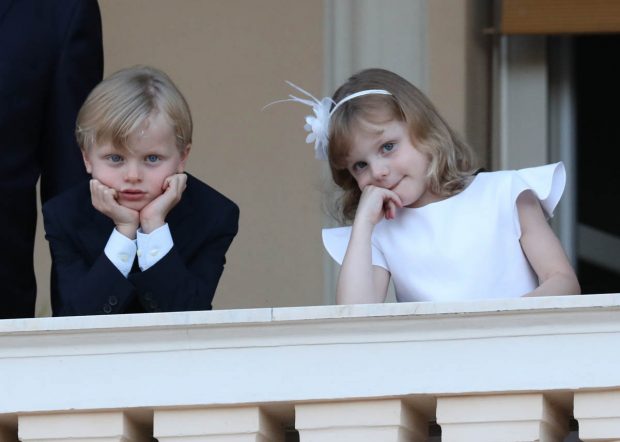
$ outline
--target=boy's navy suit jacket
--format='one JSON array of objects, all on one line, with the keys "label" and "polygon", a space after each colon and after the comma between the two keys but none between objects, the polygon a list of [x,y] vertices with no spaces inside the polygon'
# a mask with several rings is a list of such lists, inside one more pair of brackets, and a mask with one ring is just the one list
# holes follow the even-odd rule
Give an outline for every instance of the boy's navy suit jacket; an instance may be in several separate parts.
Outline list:
[{"label": "boy's navy suit jacket", "polygon": [[33,263],[33,254],[37,215],[36,184],[39,177],[42,203],[88,178],[74,135],[76,115],[86,96],[101,79],[103,72],[103,54],[100,15],[97,0],[0,0],[0,155],[0,318],[34,317],[35,311],[36,284]]},{"label": "boy's navy suit jacket", "polygon": [[198,310],[209,310],[219,280],[225,264],[225,254],[238,230],[239,210],[235,203],[192,176],[188,175],[187,186],[180,201],[171,211],[166,219],[174,242],[173,248],[153,266],[142,273],[135,266],[126,279],[103,252],[114,226],[113,221],[92,207],[88,181],[50,200],[43,208],[45,228],[52,256],[52,273],[51,296],[54,316]]}]

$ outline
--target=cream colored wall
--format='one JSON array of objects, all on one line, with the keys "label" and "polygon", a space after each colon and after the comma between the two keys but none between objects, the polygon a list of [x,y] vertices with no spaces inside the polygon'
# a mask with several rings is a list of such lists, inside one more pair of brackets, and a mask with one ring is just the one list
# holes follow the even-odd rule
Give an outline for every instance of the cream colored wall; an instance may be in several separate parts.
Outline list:
[{"label": "cream colored wall", "polygon": [[[283,104],[261,111],[264,104],[286,97],[291,91],[283,80],[290,80],[312,91],[321,92],[323,69],[323,4],[318,1],[263,0],[259,2],[239,0],[100,0],[103,24],[106,75],[124,67],[136,64],[150,64],[166,71],[188,98],[195,121],[194,144],[187,170],[237,202],[241,209],[240,230],[227,255],[228,261],[214,301],[214,308],[263,307],[321,304],[323,300],[322,246],[320,237],[322,185],[319,164],[314,160],[312,148],[304,143],[303,118],[308,111],[298,104]],[[49,258],[46,244],[40,233],[35,251],[40,298],[39,315],[48,313],[45,300],[49,295]]]}]

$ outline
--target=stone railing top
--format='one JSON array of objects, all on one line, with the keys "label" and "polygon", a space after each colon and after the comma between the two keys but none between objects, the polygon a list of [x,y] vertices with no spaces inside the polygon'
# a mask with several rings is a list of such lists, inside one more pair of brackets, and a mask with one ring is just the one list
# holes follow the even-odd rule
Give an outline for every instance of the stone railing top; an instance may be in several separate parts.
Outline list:
[{"label": "stone railing top", "polygon": [[620,352],[615,351],[620,338],[620,294],[473,301],[454,303],[412,303],[367,305],[273,308],[130,315],[0,320],[0,413],[154,407],[229,405],[404,396],[431,396],[476,393],[604,389],[620,387]]},{"label": "stone railing top", "polygon": [[57,318],[33,318],[9,320],[0,320],[0,335],[49,332],[92,331],[107,329],[132,329],[232,325],[242,325],[266,323],[283,323],[289,321],[300,321],[335,320],[405,317],[413,319],[423,319],[440,316],[474,316],[494,314],[511,314],[535,311],[539,313],[572,313],[584,310],[595,311],[601,309],[620,309],[620,294],[542,297],[499,299],[489,299],[454,302],[421,302],[374,304],[285,307],[162,313],[142,314],[78,316]]}]

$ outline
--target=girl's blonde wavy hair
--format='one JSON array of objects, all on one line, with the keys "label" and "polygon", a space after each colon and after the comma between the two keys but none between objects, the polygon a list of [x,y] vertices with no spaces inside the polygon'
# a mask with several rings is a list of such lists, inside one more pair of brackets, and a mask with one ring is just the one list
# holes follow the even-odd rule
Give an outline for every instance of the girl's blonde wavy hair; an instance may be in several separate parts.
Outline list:
[{"label": "girl's blonde wavy hair", "polygon": [[385,122],[386,112],[390,120],[405,122],[409,128],[409,134],[413,145],[428,157],[430,162],[428,173],[430,190],[440,196],[447,197],[459,193],[466,185],[468,179],[473,173],[473,154],[470,148],[439,114],[428,98],[417,88],[405,79],[390,71],[375,68],[364,70],[351,77],[331,96],[335,103],[356,92],[372,89],[386,89],[391,95],[368,94],[348,101],[338,108],[331,118],[329,129],[328,159],[334,182],[344,191],[340,200],[342,221],[350,221],[354,219],[361,193],[356,181],[347,168],[347,157],[352,146],[353,134],[359,127],[360,122]]},{"label": "girl's blonde wavy hair", "polygon": [[105,79],[94,88],[85,101],[78,114],[75,133],[78,144],[82,150],[86,151],[96,144],[110,142],[119,149],[128,150],[128,138],[148,117],[161,111],[174,129],[177,146],[180,152],[191,143],[193,126],[190,109],[185,99],[174,83],[164,72],[149,66],[135,66],[118,71]]}]

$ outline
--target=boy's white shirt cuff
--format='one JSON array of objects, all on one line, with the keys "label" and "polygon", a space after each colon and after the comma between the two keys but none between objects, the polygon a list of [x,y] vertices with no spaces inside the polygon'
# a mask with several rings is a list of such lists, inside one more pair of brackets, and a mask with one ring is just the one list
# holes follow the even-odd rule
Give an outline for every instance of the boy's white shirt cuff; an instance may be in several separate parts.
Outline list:
[{"label": "boy's white shirt cuff", "polygon": [[143,233],[141,229],[138,229],[137,234],[137,249],[138,263],[141,270],[144,271],[153,266],[171,250],[173,246],[173,240],[167,223],[148,234]]},{"label": "boy's white shirt cuff", "polygon": [[127,277],[131,269],[136,256],[137,250],[136,240],[131,240],[119,232],[115,228],[112,232],[104,249],[104,253],[117,269],[126,277]]}]

